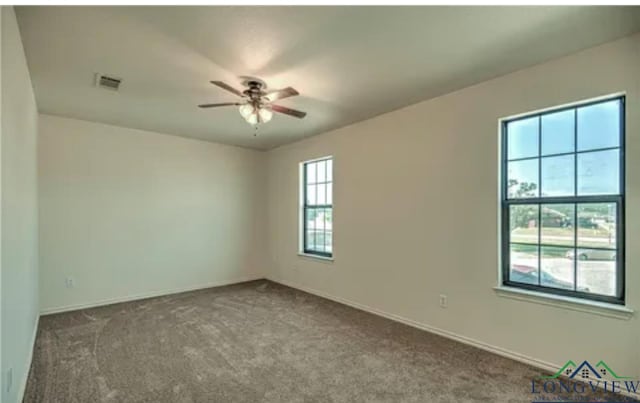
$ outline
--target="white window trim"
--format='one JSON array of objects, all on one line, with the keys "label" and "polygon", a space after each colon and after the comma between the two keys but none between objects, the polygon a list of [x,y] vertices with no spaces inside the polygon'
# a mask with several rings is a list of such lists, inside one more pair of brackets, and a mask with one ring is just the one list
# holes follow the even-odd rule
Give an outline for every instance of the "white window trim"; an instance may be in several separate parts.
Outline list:
[{"label": "white window trim", "polygon": [[493,288],[498,296],[515,300],[528,302],[581,312],[618,319],[629,320],[635,315],[635,310],[625,305],[619,305],[579,298],[569,297],[518,288],[500,285]]},{"label": "white window trim", "polygon": [[298,256],[305,258],[315,259],[327,262],[333,262],[335,258],[331,257],[318,255],[301,252],[298,252]]}]

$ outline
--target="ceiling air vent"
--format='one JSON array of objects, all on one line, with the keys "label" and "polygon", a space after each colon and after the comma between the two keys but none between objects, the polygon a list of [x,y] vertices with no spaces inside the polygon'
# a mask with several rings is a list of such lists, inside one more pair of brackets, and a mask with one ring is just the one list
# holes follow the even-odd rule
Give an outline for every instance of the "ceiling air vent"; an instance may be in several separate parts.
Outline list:
[{"label": "ceiling air vent", "polygon": [[122,80],[121,79],[106,75],[98,73],[97,72],[95,82],[96,80],[96,86],[102,88],[111,90],[116,91],[118,90]]}]

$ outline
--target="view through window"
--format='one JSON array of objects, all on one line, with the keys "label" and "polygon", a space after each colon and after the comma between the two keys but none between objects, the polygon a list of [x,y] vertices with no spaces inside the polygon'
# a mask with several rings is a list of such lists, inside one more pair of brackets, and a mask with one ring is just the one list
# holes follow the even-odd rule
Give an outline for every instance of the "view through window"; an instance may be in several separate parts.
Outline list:
[{"label": "view through window", "polygon": [[303,211],[303,252],[326,257],[332,257],[333,251],[332,203],[333,197],[332,187],[333,181],[333,158],[325,158],[303,163],[303,192],[304,196]]},{"label": "view through window", "polygon": [[503,160],[502,197],[503,281],[506,285],[546,292],[617,303],[624,303],[624,159],[624,97],[609,99],[526,116],[503,122],[502,130]]}]

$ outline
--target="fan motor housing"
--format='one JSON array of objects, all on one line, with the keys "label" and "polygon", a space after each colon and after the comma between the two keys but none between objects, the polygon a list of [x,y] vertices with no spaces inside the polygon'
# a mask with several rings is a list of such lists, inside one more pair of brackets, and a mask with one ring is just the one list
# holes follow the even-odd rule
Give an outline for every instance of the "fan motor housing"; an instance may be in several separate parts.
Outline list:
[{"label": "fan motor housing", "polygon": [[267,88],[267,84],[263,80],[253,77],[247,77],[242,83],[247,89],[243,91],[243,95],[244,94],[253,99],[261,96],[266,94],[265,89]]}]

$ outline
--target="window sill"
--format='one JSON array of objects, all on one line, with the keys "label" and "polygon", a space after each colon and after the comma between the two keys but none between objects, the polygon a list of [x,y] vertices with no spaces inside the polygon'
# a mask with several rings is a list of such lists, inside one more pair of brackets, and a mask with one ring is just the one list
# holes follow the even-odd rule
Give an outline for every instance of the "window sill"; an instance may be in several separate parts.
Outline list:
[{"label": "window sill", "polygon": [[495,286],[494,290],[498,296],[523,301],[536,303],[551,306],[613,318],[625,320],[629,320],[634,314],[634,310],[629,307],[601,302],[585,300],[577,298],[555,295],[539,292],[504,286]]},{"label": "window sill", "polygon": [[311,254],[308,253],[298,252],[298,256],[305,258],[314,259],[326,262],[331,262],[335,261],[333,257],[329,257]]}]

